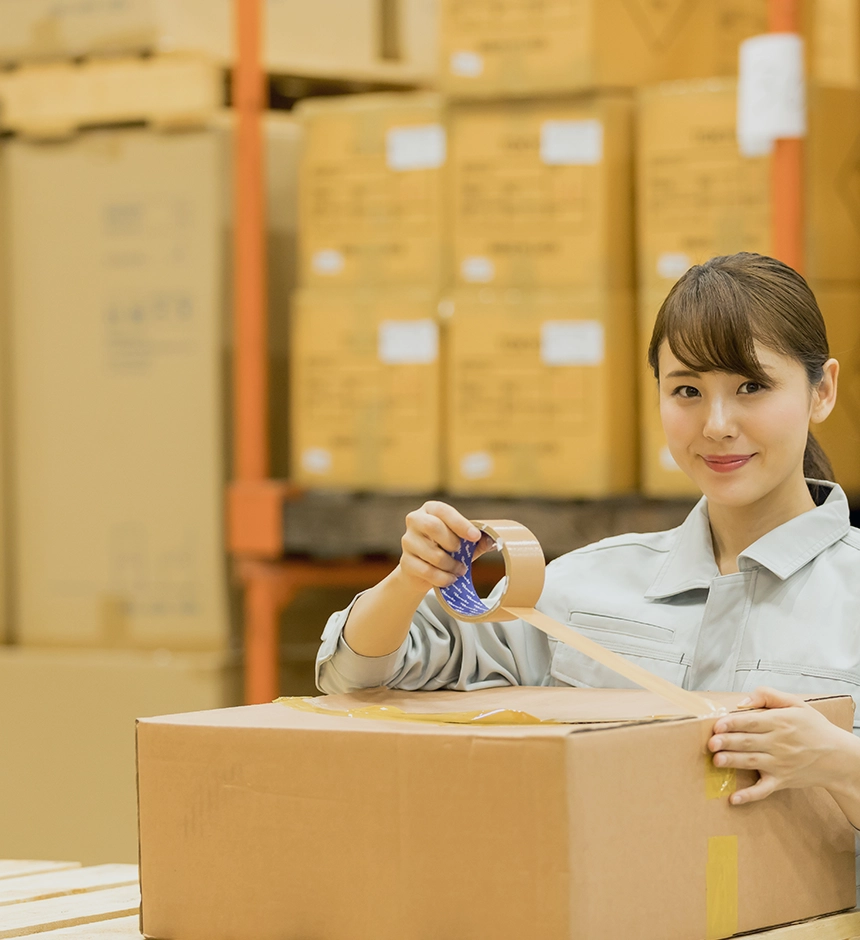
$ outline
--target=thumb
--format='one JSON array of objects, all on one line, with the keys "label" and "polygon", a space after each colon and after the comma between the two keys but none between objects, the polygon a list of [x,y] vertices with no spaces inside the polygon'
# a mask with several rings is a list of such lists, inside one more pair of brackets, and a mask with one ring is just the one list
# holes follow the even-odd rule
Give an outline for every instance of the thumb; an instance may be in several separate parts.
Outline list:
[{"label": "thumb", "polygon": [[763,686],[756,689],[749,698],[738,704],[743,708],[778,708],[800,706],[805,704],[804,700],[799,696],[783,692],[770,687]]}]

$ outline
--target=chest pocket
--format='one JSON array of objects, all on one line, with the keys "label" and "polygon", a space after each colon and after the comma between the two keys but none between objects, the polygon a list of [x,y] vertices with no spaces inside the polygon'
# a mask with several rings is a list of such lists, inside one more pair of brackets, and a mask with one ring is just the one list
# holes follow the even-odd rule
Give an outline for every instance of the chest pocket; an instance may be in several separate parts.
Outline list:
[{"label": "chest pocket", "polygon": [[[678,685],[683,687],[689,666],[684,660],[683,652],[674,647],[675,632],[670,628],[627,619],[571,610],[567,619],[568,625],[608,649],[649,671]],[[550,670],[552,676],[561,683],[578,687],[607,688],[639,688],[635,684],[571,647],[559,642],[555,644]]]},{"label": "chest pocket", "polygon": [[772,661],[757,660],[747,662],[741,661],[736,665],[740,691],[753,692],[758,686],[768,686],[789,693],[809,695],[851,695],[855,701],[854,728],[860,730],[860,672],[855,671]]}]

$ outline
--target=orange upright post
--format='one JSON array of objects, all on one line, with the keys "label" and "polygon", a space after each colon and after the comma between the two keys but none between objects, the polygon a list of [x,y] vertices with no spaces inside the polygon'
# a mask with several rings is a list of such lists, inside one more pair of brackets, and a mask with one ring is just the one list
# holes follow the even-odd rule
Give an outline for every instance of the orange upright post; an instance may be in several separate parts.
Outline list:
[{"label": "orange upright post", "polygon": [[[253,539],[242,538],[241,523],[244,516],[252,526],[258,513],[247,509],[278,502],[269,482],[267,313],[266,270],[265,169],[261,120],[265,103],[265,81],[261,64],[262,0],[234,0],[237,43],[233,87],[233,101],[236,114],[235,169],[234,428],[234,480],[231,487],[228,516],[231,548],[242,550],[242,541],[253,543]],[[250,703],[269,701],[277,695],[277,606],[268,579],[246,583],[244,603],[245,637],[245,700]],[[269,533],[269,541],[277,542],[277,533]]]},{"label": "orange upright post", "polygon": [[[803,167],[803,141],[799,139],[781,139],[776,141],[772,159],[771,193],[772,215],[772,251],[774,256],[802,273],[804,268]],[[800,0],[768,0],[768,25],[770,32],[800,32]]]}]

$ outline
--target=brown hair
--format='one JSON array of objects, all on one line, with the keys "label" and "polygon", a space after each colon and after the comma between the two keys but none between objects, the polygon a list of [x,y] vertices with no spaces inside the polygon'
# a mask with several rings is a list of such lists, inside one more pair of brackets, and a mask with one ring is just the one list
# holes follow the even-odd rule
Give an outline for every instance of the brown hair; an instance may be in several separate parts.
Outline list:
[{"label": "brown hair", "polygon": [[[665,339],[675,357],[688,368],[698,372],[718,371],[747,376],[752,381],[770,385],[770,379],[757,358],[754,343],[759,343],[799,362],[804,367],[811,387],[817,386],[823,378],[823,365],[830,356],[824,321],[816,300],[804,278],[787,265],[773,258],[751,253],[740,253],[715,258],[689,269],[672,288],[658,312],[648,351],[648,363],[659,380],[658,357],[661,345]],[[803,470],[805,477],[833,481],[832,465],[810,431],[804,455]]]}]

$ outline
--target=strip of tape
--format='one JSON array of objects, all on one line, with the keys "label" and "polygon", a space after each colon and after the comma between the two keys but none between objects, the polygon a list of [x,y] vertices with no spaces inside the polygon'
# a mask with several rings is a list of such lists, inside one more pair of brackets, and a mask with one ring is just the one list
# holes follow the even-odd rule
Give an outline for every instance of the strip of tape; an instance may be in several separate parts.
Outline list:
[{"label": "strip of tape", "polygon": [[738,929],[738,836],[716,836],[708,838],[708,854],[706,878],[706,897],[707,911],[706,934],[707,940],[721,940],[736,933]]},{"label": "strip of tape", "polygon": [[499,708],[482,711],[473,711],[426,713],[408,712],[395,706],[385,705],[369,705],[346,709],[339,709],[320,704],[315,699],[298,696],[277,698],[276,702],[298,711],[342,717],[378,720],[403,721],[442,724],[492,725],[497,726],[547,724],[556,724],[560,722],[542,719],[521,710]]},{"label": "strip of tape", "polygon": [[474,587],[471,570],[476,544],[462,539],[460,549],[451,556],[464,564],[468,570],[450,586],[436,589],[436,595],[444,610],[456,619],[468,622],[523,620],[552,637],[574,648],[632,682],[666,699],[693,716],[708,716],[720,714],[725,711],[703,696],[683,689],[606,649],[569,626],[561,623],[535,609],[543,589],[545,576],[545,559],[538,540],[527,528],[511,520],[477,521],[473,523],[493,539],[504,559],[506,575],[501,595],[491,607],[481,600]]}]

